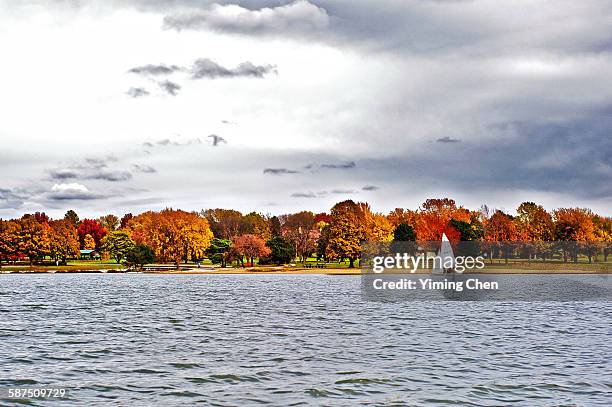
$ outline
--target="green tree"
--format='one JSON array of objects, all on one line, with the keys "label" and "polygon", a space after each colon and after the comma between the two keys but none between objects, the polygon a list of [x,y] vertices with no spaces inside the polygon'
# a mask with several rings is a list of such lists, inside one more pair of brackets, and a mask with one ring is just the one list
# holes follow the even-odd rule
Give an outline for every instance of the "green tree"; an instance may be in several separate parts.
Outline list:
[{"label": "green tree", "polygon": [[329,243],[330,233],[330,229],[329,225],[325,225],[321,230],[319,238],[317,239],[316,248],[317,256],[317,260],[322,259],[327,262],[327,248]]},{"label": "green tree", "polygon": [[273,216],[269,221],[270,223],[271,237],[275,237],[283,235],[282,234],[282,229],[280,220],[277,216]]},{"label": "green tree", "polygon": [[230,259],[231,254],[230,251],[232,246],[230,240],[224,239],[215,238],[211,240],[211,244],[207,250],[206,249],[206,254],[213,264],[221,264],[221,267],[226,267],[227,263]]},{"label": "green tree", "polygon": [[409,225],[404,223],[400,223],[394,230],[394,236],[393,241],[416,241],[416,235],[414,229]]},{"label": "green tree", "polygon": [[107,253],[116,260],[119,264],[135,246],[135,243],[132,239],[127,231],[119,230],[110,232],[102,241],[102,250]]},{"label": "green tree", "polygon": [[279,264],[286,263],[290,263],[294,259],[296,254],[294,246],[292,242],[288,239],[284,238],[280,236],[277,236],[267,241],[266,245],[271,251],[269,258],[269,260],[275,263]]},{"label": "green tree", "polygon": [[146,245],[140,244],[133,247],[126,255],[125,260],[125,264],[130,268],[138,269],[142,269],[145,264],[149,264],[155,261],[155,257],[152,249]]},{"label": "green tree", "polygon": [[63,218],[68,221],[69,221],[76,229],[79,225],[80,220],[78,214],[73,210],[68,210]]}]

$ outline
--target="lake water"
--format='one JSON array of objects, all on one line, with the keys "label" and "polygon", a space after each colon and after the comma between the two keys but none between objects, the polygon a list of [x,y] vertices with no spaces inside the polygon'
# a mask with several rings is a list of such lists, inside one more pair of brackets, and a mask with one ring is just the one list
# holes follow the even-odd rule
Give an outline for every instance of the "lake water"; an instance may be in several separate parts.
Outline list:
[{"label": "lake water", "polygon": [[[345,405],[502,406],[612,405],[612,339],[610,301],[547,302],[371,301],[361,295],[360,277],[308,275],[84,275],[0,275],[0,387],[66,386],[75,405],[218,405]],[[31,400],[32,405],[59,405],[58,400]],[[11,405],[14,401],[3,399],[0,405]]]}]

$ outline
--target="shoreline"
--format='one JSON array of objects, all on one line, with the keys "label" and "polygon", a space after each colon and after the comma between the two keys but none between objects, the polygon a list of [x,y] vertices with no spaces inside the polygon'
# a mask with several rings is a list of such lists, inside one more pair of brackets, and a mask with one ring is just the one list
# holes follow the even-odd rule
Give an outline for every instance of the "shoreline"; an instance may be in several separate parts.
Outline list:
[{"label": "shoreline", "polygon": [[[91,268],[93,269],[69,270],[38,269],[30,270],[26,269],[18,270],[10,270],[0,269],[0,275],[22,274],[136,274],[181,275],[344,275],[351,276],[363,274],[360,268],[351,269],[343,268],[312,269],[302,268],[259,270],[223,268],[213,270],[209,269],[197,269],[197,268],[182,270],[171,269],[159,270],[130,271],[123,269],[113,269]],[[559,275],[570,274],[599,274],[603,275],[612,274],[612,270],[579,270],[565,269],[557,270],[514,268],[494,268],[490,269],[478,271],[464,274],[555,274]],[[415,274],[431,274],[429,271],[419,270]],[[385,274],[414,274],[412,273],[382,273]]]}]

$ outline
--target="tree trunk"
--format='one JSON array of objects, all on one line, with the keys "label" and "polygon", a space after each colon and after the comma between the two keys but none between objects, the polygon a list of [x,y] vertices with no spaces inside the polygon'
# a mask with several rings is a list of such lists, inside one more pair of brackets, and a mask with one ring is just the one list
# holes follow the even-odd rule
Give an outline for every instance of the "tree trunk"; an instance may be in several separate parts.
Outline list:
[{"label": "tree trunk", "polygon": [[354,268],[354,260],[356,259],[352,258],[349,258],[349,268]]}]

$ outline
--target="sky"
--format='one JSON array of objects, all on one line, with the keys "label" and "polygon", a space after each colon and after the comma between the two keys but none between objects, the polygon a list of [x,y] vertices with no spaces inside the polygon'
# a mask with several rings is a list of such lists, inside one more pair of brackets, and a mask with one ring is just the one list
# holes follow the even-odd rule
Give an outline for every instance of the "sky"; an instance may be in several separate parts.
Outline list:
[{"label": "sky", "polygon": [[0,0],[0,217],[9,218],[40,210],[59,218],[70,208],[85,217],[174,208],[197,211],[215,207],[280,214],[303,210],[326,211],[343,199],[369,202],[375,211],[387,212],[397,207],[416,209],[427,198],[451,197],[460,205],[476,210],[483,204],[512,213],[522,201],[533,201],[551,209],[562,207],[588,207],[601,214],[612,216],[612,1],[538,0],[507,2],[476,0],[300,0],[296,1],[118,0]]}]

